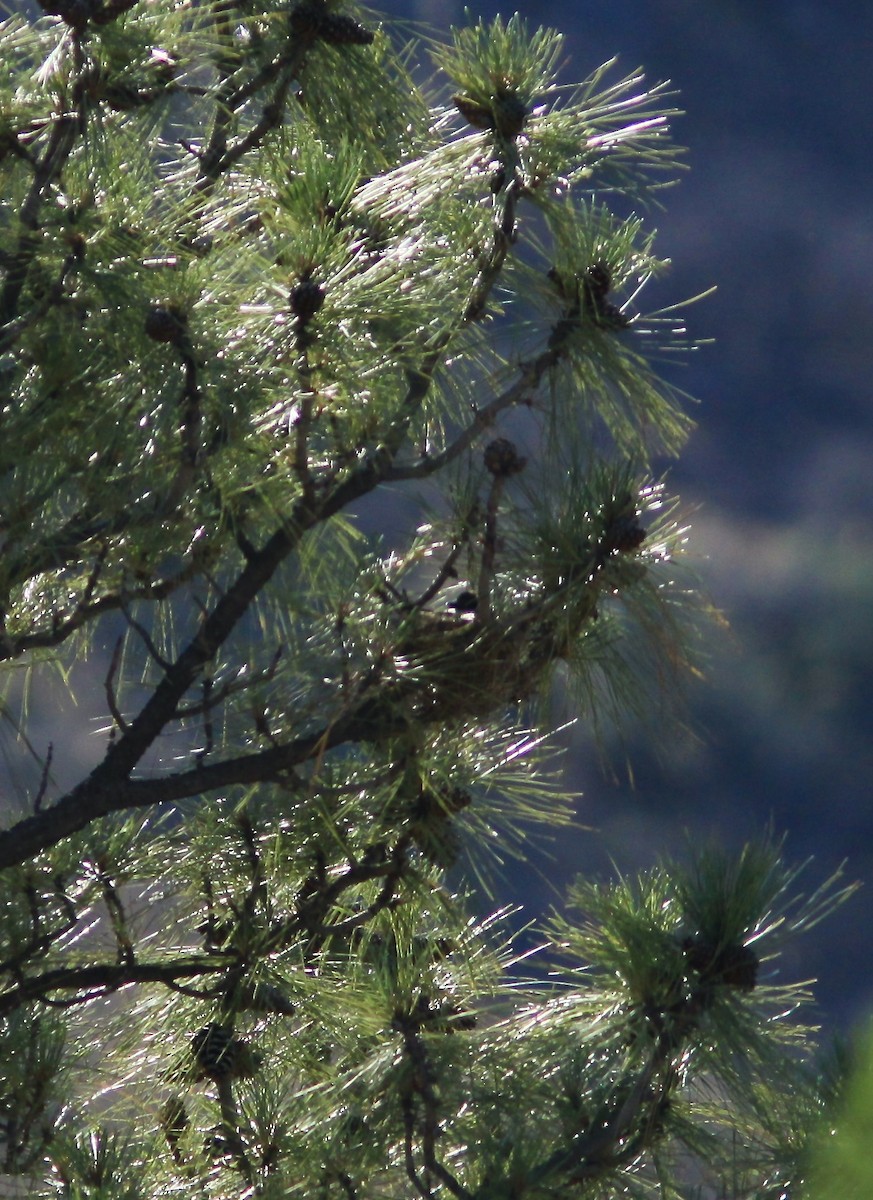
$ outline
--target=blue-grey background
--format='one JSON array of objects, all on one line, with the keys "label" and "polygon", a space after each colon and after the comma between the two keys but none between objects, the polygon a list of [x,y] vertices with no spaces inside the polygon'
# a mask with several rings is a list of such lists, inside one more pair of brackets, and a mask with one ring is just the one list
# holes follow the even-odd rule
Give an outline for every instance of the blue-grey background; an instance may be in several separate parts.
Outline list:
[{"label": "blue-grey background", "polygon": [[[609,3],[468,4],[472,18],[519,10],[529,23],[553,26],[566,34],[566,81],[579,79],[616,52],[625,71],[642,65],[650,82],[669,79],[680,92],[675,138],[688,148],[689,170],[650,219],[660,231],[655,249],[675,264],[656,294],[665,305],[717,284],[717,294],[687,312],[693,335],[713,338],[673,380],[702,400],[691,444],[669,478],[693,513],[691,541],[704,587],[730,620],[730,633],[713,635],[707,681],[691,691],[688,715],[697,735],[656,756],[652,731],[631,741],[634,786],[605,777],[591,742],[576,730],[566,735],[571,780],[580,789],[579,818],[594,829],[560,841],[534,871],[510,867],[505,893],[535,914],[553,903],[552,883],[581,871],[599,876],[643,866],[709,836],[734,845],[772,825],[793,862],[816,856],[805,876],[812,886],[848,858],[847,875],[868,883],[847,905],[788,951],[784,978],[816,977],[825,1025],[849,1027],[873,1009],[873,719],[870,694],[873,683],[873,423],[869,382],[873,368],[873,226],[871,222],[873,70],[873,6],[805,0],[613,0]],[[377,4],[382,11],[444,29],[464,20],[464,5],[447,0]]]}]

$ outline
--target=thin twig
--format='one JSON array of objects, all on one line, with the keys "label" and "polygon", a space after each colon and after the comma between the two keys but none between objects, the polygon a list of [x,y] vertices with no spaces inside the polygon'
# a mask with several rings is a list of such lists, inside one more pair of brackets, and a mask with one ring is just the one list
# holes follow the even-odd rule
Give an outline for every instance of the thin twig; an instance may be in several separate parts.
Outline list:
[{"label": "thin twig", "polygon": [[230,1152],[241,1175],[250,1188],[254,1183],[255,1173],[245,1148],[245,1143],[240,1132],[240,1113],[233,1091],[233,1084],[231,1078],[221,1078],[216,1081],[221,1119],[222,1132],[227,1141]]},{"label": "thin twig", "polygon": [[495,423],[497,416],[502,412],[517,405],[530,403],[545,374],[558,363],[563,353],[563,346],[556,346],[540,353],[535,360],[520,364],[520,378],[476,412],[472,420],[440,454],[424,457],[415,463],[407,465],[391,465],[386,472],[385,479],[389,481],[424,479],[434,474],[455,460],[473,445],[482,434]]},{"label": "thin twig", "polygon": [[497,542],[497,523],[499,504],[505,485],[505,478],[501,475],[494,475],[486,503],[482,550],[477,588],[477,599],[476,620],[482,622],[487,621],[491,614],[491,597]]},{"label": "thin twig", "polygon": [[38,814],[41,810],[42,804],[46,794],[50,773],[51,764],[53,756],[53,743],[49,743],[41,774],[40,782],[33,803],[33,810],[34,814]]},{"label": "thin twig", "polygon": [[452,548],[439,571],[430,585],[417,599],[414,603],[415,608],[422,608],[434,598],[449,578],[454,577],[454,565],[464,546],[464,541],[458,541]]},{"label": "thin twig", "polygon": [[279,646],[275,652],[269,665],[264,669],[225,683],[219,688],[215,690],[213,681],[209,681],[208,690],[206,679],[203,685],[203,699],[199,702],[177,708],[174,714],[174,719],[181,720],[201,715],[207,718],[227,699],[274,679],[283,653],[283,647]]},{"label": "thin twig", "polygon": [[202,687],[202,693],[203,699],[202,703],[203,721],[204,745],[196,754],[197,763],[202,764],[208,754],[212,751],[214,744],[214,730],[212,718],[213,702],[212,696],[213,692],[213,680],[211,676],[203,678]]},{"label": "thin twig", "polygon": [[314,483],[309,464],[309,437],[312,424],[315,394],[312,387],[312,370],[308,353],[311,337],[301,325],[296,334],[296,346],[298,354],[296,366],[301,383],[298,413],[294,422],[294,469],[305,495],[313,495]]},{"label": "thin twig", "polygon": [[90,620],[104,612],[120,610],[132,600],[159,601],[165,599],[180,587],[189,582],[199,569],[194,562],[180,571],[177,576],[118,593],[108,594],[89,604],[79,604],[67,619],[53,620],[51,627],[18,637],[5,639],[8,644],[0,643],[0,661],[17,657],[33,649],[59,645]]},{"label": "thin twig", "polygon": [[144,644],[149,655],[160,668],[165,671],[170,667],[170,662],[161,655],[157,649],[151,636],[144,626],[132,616],[128,606],[125,602],[121,607],[121,611],[130,627],[136,632]]},{"label": "thin twig", "polygon": [[123,637],[119,637],[116,642],[104,682],[104,686],[109,710],[116,727],[123,733],[128,731],[128,725],[117,704],[115,693],[115,680],[118,670],[124,641]]},{"label": "thin twig", "polygon": [[108,873],[98,869],[97,877],[102,889],[104,901],[109,915],[110,921],[117,945],[118,961],[127,965],[132,965],[135,961],[135,955],[127,924],[126,913],[111,878]]},{"label": "thin twig", "polygon": [[427,1187],[418,1174],[414,1151],[415,1123],[415,1106],[411,1095],[405,1094],[402,1100],[402,1107],[404,1122],[404,1157],[406,1172],[408,1177],[420,1195],[427,1200],[432,1200],[432,1190]]}]

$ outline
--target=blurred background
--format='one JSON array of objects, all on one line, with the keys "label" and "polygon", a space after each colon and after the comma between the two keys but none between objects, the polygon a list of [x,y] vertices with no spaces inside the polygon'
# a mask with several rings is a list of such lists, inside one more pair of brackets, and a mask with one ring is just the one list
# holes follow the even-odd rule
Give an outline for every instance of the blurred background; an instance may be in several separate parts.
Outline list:
[{"label": "blurred background", "polygon": [[[691,168],[647,220],[658,228],[655,252],[674,261],[672,273],[646,293],[646,306],[665,307],[717,284],[718,291],[687,312],[692,337],[715,339],[669,377],[700,400],[697,431],[669,479],[692,517],[692,548],[703,587],[731,624],[712,633],[707,679],[691,688],[687,715],[694,737],[658,737],[658,717],[626,746],[634,784],[618,747],[610,773],[584,730],[566,732],[567,763],[583,829],[542,849],[532,866],[509,866],[500,884],[500,901],[521,903],[529,919],[547,912],[563,882],[579,872],[602,878],[641,868],[710,838],[733,847],[771,827],[786,838],[786,856],[794,863],[815,856],[803,879],[810,890],[847,859],[847,876],[868,884],[832,917],[788,950],[784,979],[818,978],[819,1017],[829,1029],[848,1029],[873,1010],[873,889],[873,517],[868,500],[873,470],[873,225],[870,214],[873,155],[870,120],[873,67],[873,6],[811,0],[618,0],[570,5],[523,0],[519,10],[532,26],[549,24],[566,34],[566,82],[579,80],[616,53],[623,73],[642,65],[650,83],[672,80],[685,113],[673,126]],[[440,31],[464,20],[463,4],[454,0],[375,0],[381,12]],[[40,747],[56,736],[71,708],[60,687],[34,707],[31,734]],[[80,739],[55,757],[60,782],[75,783],[94,757],[94,740]],[[77,699],[75,725],[85,728],[105,707],[101,672],[90,672]],[[468,5],[471,18],[511,15],[514,5],[478,0]],[[19,768],[9,757],[0,767],[14,791]]]},{"label": "blurred background", "polygon": [[[692,336],[715,339],[669,378],[703,402],[694,414],[700,425],[669,479],[691,514],[693,555],[705,590],[729,620],[730,630],[712,633],[708,679],[691,691],[687,717],[696,737],[671,742],[657,736],[657,722],[626,747],[634,773],[631,786],[620,747],[610,776],[589,739],[576,728],[565,736],[571,782],[580,792],[578,819],[592,828],[547,847],[535,870],[508,867],[504,898],[523,903],[531,916],[554,903],[553,885],[580,872],[606,878],[711,839],[734,846],[772,826],[792,863],[815,857],[802,879],[811,889],[847,859],[846,876],[868,884],[834,915],[788,949],[783,978],[818,978],[819,1017],[827,1027],[848,1029],[873,1010],[873,526],[868,495],[873,484],[873,258],[871,105],[873,101],[873,6],[815,0],[612,0],[610,4],[478,1],[466,5],[471,19],[519,10],[532,26],[547,24],[566,34],[566,81],[576,81],[617,53],[623,73],[642,65],[649,83],[671,80],[685,115],[674,122],[674,137],[689,150],[681,184],[663,193],[664,211],[644,214],[658,230],[655,252],[673,260],[673,272],[646,294],[647,306],[672,304],[716,284],[718,292],[686,312]],[[452,0],[382,1],[379,10],[441,29],[464,21],[464,4]]]}]

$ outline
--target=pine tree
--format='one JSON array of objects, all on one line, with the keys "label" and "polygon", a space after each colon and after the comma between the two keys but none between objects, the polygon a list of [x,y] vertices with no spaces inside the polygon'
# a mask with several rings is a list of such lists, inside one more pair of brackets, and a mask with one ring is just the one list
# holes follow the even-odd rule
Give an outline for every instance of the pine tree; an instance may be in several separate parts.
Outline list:
[{"label": "pine tree", "polygon": [[[0,650],[9,689],[3,714],[33,768],[5,803],[0,843],[0,1168],[8,1194],[118,1200],[166,1197],[453,1197],[459,1200],[583,1197],[802,1196],[804,1138],[823,1101],[812,1059],[812,1031],[789,1016],[807,994],[773,975],[780,938],[810,926],[849,891],[832,878],[803,900],[772,839],[733,858],[712,850],[609,885],[579,879],[540,931],[532,959],[515,948],[513,913],[488,909],[488,885],[508,855],[527,856],[533,831],[571,823],[574,799],[556,777],[550,696],[590,723],[667,705],[694,661],[700,610],[682,563],[686,530],[659,474],[691,428],[684,396],[654,368],[688,346],[678,306],[646,312],[646,285],[666,268],[639,213],[677,173],[669,93],[605,64],[575,88],[557,84],[562,38],[515,18],[457,28],[446,41],[403,48],[371,13],[324,0],[42,0],[0,24]],[[53,674],[103,696],[106,720],[87,742],[94,764],[73,780],[62,728],[48,745],[25,731],[25,697]]]}]

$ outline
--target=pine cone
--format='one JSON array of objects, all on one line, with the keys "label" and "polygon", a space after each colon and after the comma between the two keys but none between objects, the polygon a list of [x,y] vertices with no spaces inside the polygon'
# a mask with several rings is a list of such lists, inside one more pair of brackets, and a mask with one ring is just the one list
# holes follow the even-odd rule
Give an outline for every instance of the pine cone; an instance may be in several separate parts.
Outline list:
[{"label": "pine cone", "polygon": [[462,811],[468,807],[473,803],[473,798],[469,791],[463,788],[456,786],[451,788],[447,795],[443,795],[441,799],[445,813],[456,813]]},{"label": "pine cone", "polygon": [[186,1108],[182,1097],[177,1094],[172,1094],[167,1100],[161,1109],[160,1120],[162,1129],[168,1145],[173,1156],[177,1161],[181,1160],[179,1145],[180,1140],[188,1128],[190,1123]]},{"label": "pine cone", "polygon": [[483,456],[484,465],[489,472],[496,477],[506,478],[518,473],[524,469],[527,460],[519,455],[513,442],[505,438],[498,438],[489,443],[485,448]]},{"label": "pine cone", "polygon": [[290,13],[290,25],[292,33],[335,45],[370,45],[374,40],[375,34],[348,15],[331,13],[318,0],[310,0],[299,5]]},{"label": "pine cone", "polygon": [[147,336],[157,342],[178,345],[183,341],[187,333],[187,315],[180,309],[173,305],[158,305],[149,310],[145,320],[145,331]]},{"label": "pine cone", "polygon": [[227,1028],[216,1023],[211,1023],[196,1032],[189,1043],[196,1065],[196,1078],[216,1081],[251,1077],[262,1063],[262,1056],[252,1050],[248,1042],[243,1039],[235,1038]]},{"label": "pine cone", "polygon": [[64,22],[72,28],[82,31],[101,5],[90,0],[38,0],[39,5],[46,14],[60,16]]},{"label": "pine cone", "polygon": [[482,104],[473,98],[462,94],[453,95],[452,100],[456,108],[468,123],[475,128],[495,131],[502,137],[509,140],[516,138],[522,131],[528,115],[528,109],[514,92],[498,94],[489,104]]},{"label": "pine cone", "polygon": [[96,25],[105,25],[114,21],[134,6],[137,0],[111,0],[104,4],[102,0],[37,0],[40,6],[47,14],[60,16],[68,26],[79,31],[83,31],[90,20]]},{"label": "pine cone", "polygon": [[306,325],[323,305],[325,293],[323,286],[308,278],[304,278],[291,289],[289,295],[289,304],[291,311],[299,321],[301,325]]},{"label": "pine cone", "polygon": [[494,121],[497,132],[504,138],[511,140],[519,136],[523,130],[528,114],[528,109],[515,92],[510,92],[503,94],[499,94],[494,103]]},{"label": "pine cone", "polygon": [[582,283],[582,293],[586,311],[599,327],[609,329],[620,329],[627,328],[630,322],[620,308],[607,299],[612,283],[612,271],[605,262],[600,261],[588,267]]},{"label": "pine cone", "polygon": [[318,36],[324,41],[333,45],[369,45],[373,43],[375,36],[374,32],[368,29],[352,18],[346,15],[326,13],[321,23]]},{"label": "pine cone", "polygon": [[744,991],[751,991],[756,987],[759,960],[756,954],[748,945],[734,944],[718,947],[703,940],[689,937],[683,940],[682,946],[690,965],[701,977],[703,982],[709,984],[722,984]]},{"label": "pine cone", "polygon": [[605,531],[602,548],[605,554],[618,553],[631,553],[639,548],[643,543],[647,535],[647,530],[641,526],[636,513],[619,514],[610,521]]},{"label": "pine cone", "polygon": [[587,292],[592,299],[604,299],[612,287],[612,273],[610,267],[604,261],[598,261],[587,268],[585,282]]},{"label": "pine cone", "polygon": [[451,97],[456,108],[468,123],[474,127],[480,129],[491,130],[495,128],[494,116],[490,108],[479,103],[470,97],[460,94],[456,94]]}]

